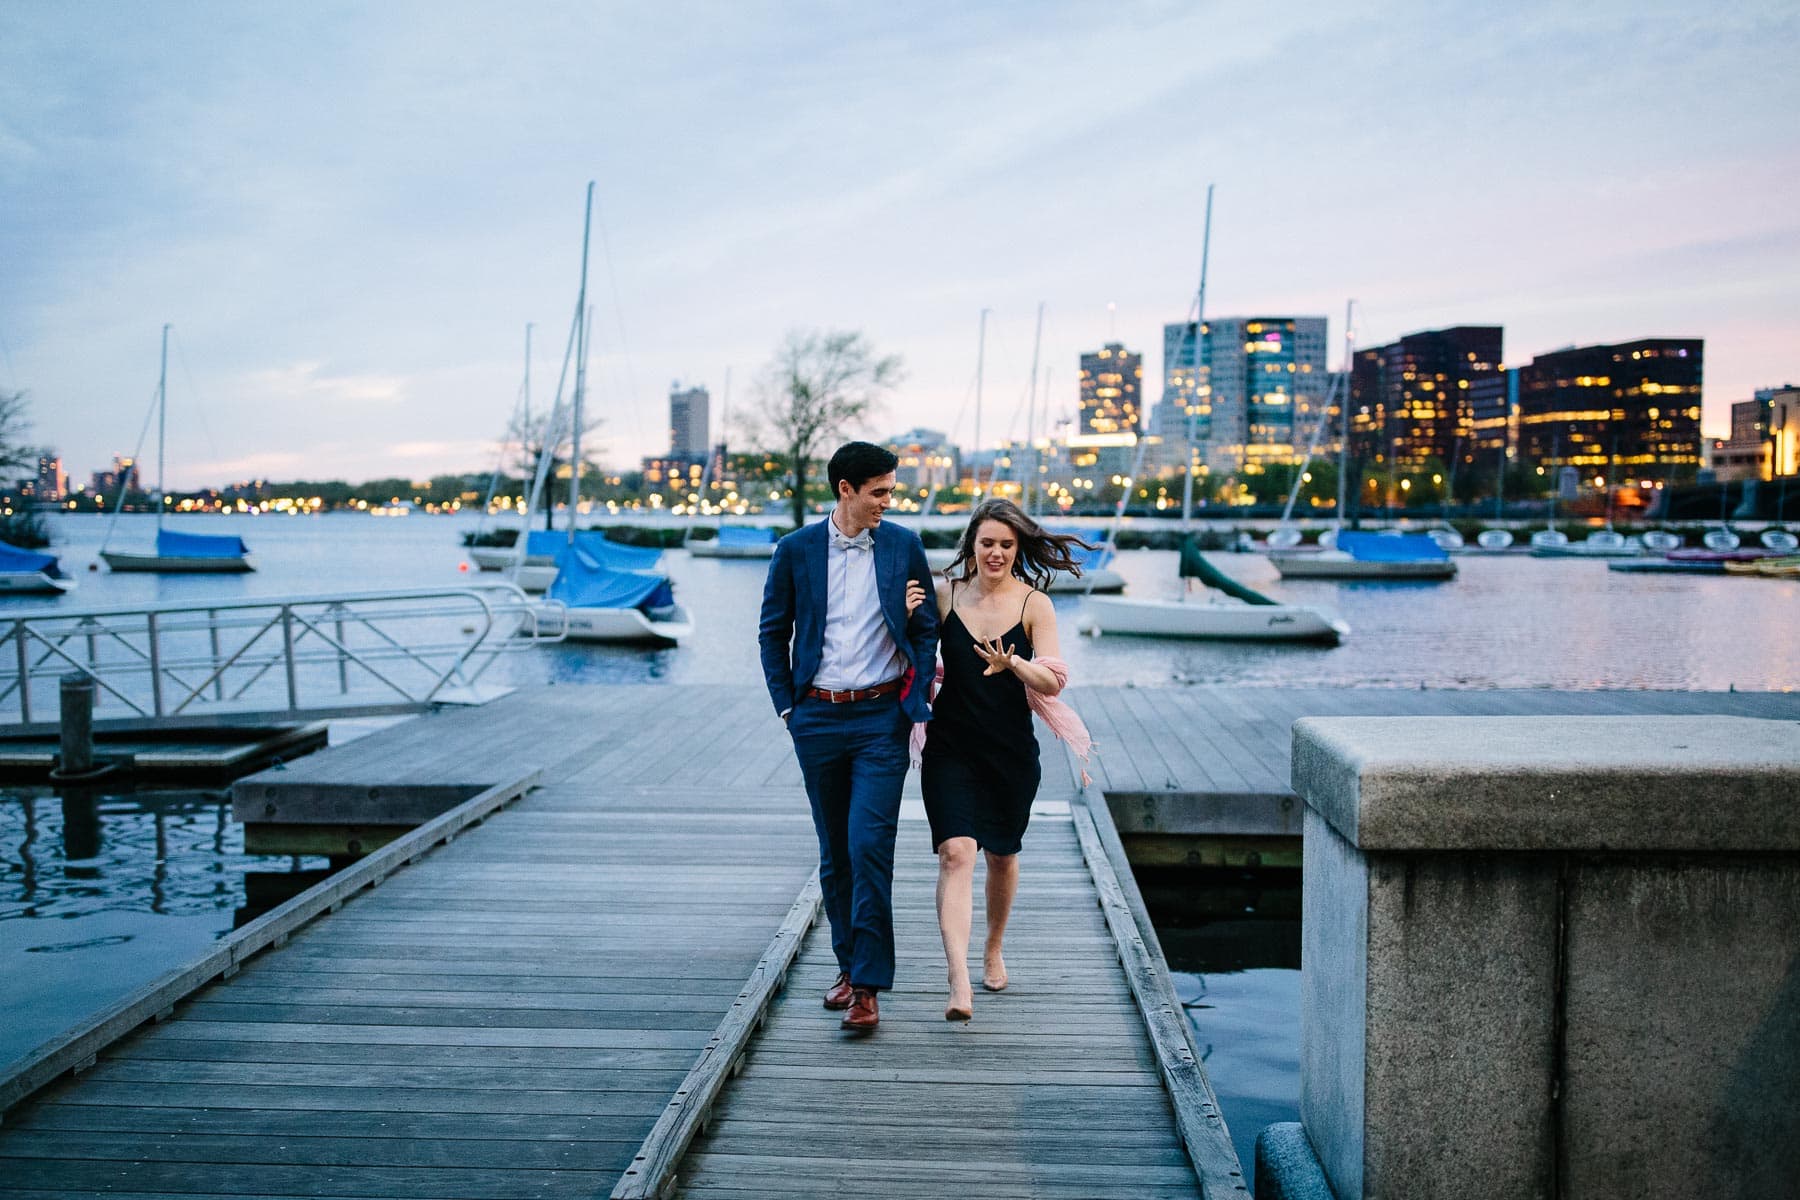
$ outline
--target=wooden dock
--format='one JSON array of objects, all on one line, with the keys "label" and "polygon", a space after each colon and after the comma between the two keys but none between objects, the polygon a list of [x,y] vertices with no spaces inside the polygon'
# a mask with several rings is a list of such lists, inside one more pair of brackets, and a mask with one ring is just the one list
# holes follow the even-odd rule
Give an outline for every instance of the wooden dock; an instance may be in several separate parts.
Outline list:
[{"label": "wooden dock", "polygon": [[[1009,945],[1012,990],[977,994],[974,1023],[943,1022],[943,972],[932,910],[934,867],[911,779],[897,877],[901,975],[876,1035],[850,1043],[818,1002],[834,968],[808,892],[817,849],[790,746],[759,687],[551,687],[416,720],[240,782],[239,809],[356,813],[385,797],[443,814],[365,860],[311,908],[284,906],[211,956],[79,1036],[28,1079],[0,1080],[0,1105],[36,1087],[0,1124],[0,1198],[93,1195],[499,1197],[655,1194],[645,1164],[660,1162],[692,1196],[887,1194],[1242,1195],[1226,1134],[1192,1051],[1112,821],[1098,794],[1277,798],[1286,792],[1287,722],[1312,712],[1699,711],[1800,719],[1800,697],[1621,693],[1300,692],[1272,689],[1079,689],[1073,694],[1102,745],[1094,790],[1081,797],[1050,750]],[[503,809],[500,793],[526,775],[538,786]]]}]

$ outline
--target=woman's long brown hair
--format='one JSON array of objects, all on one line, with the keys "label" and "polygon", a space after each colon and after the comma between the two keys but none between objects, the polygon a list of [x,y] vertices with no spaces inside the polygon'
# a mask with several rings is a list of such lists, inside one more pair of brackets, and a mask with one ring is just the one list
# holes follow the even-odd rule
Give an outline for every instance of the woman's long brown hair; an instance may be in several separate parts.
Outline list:
[{"label": "woman's long brown hair", "polygon": [[978,529],[986,521],[1003,523],[1016,534],[1017,548],[1011,573],[1036,588],[1044,588],[1055,573],[1064,572],[1079,576],[1082,570],[1070,551],[1072,546],[1091,551],[1095,547],[1074,534],[1054,534],[1047,531],[1011,501],[1003,498],[991,498],[981,502],[975,509],[957,547],[956,557],[943,571],[946,579],[961,566],[960,582],[966,582],[974,577],[974,543]]}]

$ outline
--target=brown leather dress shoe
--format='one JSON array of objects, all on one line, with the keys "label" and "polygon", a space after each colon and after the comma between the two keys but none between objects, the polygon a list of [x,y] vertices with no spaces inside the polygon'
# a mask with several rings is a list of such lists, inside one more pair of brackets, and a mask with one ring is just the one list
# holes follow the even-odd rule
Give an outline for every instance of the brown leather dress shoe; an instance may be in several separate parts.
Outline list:
[{"label": "brown leather dress shoe", "polygon": [[852,1002],[853,989],[849,981],[848,972],[841,972],[832,986],[824,995],[823,1004],[824,1008],[836,1011],[848,1009]]},{"label": "brown leather dress shoe", "polygon": [[855,987],[851,1003],[841,1022],[841,1026],[847,1030],[862,1032],[874,1031],[879,1021],[877,994],[874,990]]}]

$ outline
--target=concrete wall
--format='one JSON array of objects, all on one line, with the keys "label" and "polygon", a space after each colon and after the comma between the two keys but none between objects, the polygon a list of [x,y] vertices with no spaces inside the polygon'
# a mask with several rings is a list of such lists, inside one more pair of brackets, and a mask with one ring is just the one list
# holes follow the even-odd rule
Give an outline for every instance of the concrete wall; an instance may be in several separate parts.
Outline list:
[{"label": "concrete wall", "polygon": [[1800,726],[1735,718],[1352,718],[1301,720],[1294,729],[1294,788],[1306,801],[1301,1124],[1337,1197],[1633,1197],[1794,1195],[1800,1172]]}]

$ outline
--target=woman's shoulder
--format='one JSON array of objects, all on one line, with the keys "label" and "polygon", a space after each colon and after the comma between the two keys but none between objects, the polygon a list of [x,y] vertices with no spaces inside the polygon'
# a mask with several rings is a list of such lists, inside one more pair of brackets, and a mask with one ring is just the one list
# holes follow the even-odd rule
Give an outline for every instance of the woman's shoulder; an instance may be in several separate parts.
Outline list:
[{"label": "woman's shoulder", "polygon": [[1044,591],[1037,588],[1027,587],[1020,608],[1021,620],[1029,627],[1045,620],[1053,623],[1055,619],[1054,606],[1050,596]]}]

